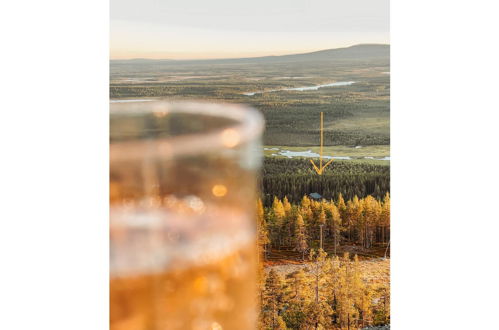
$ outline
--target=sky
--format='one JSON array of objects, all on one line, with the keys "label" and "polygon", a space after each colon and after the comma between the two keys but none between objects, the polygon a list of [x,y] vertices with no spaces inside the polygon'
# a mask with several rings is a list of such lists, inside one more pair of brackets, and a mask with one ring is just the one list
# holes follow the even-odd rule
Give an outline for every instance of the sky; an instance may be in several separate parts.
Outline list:
[{"label": "sky", "polygon": [[389,0],[254,0],[248,1],[224,0],[111,0],[110,53],[112,59],[142,58],[183,59],[249,57],[256,56],[292,54],[347,46],[363,43],[389,43]]}]

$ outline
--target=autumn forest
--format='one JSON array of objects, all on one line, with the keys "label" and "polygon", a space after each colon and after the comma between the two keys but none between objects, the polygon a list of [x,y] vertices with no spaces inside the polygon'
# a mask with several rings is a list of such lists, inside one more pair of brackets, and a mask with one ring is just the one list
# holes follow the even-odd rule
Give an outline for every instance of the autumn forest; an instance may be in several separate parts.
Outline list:
[{"label": "autumn forest", "polygon": [[[390,198],[388,192],[381,200],[369,195],[363,198],[354,197],[346,202],[340,192],[337,200],[315,200],[305,196],[296,204],[291,204],[285,196],[282,200],[275,197],[270,207],[264,207],[260,199],[257,204],[259,248],[262,260],[267,266],[261,277],[261,298],[260,329],[358,329],[366,326],[388,324],[390,319],[389,304],[389,282],[387,277],[364,279],[358,255],[345,252],[345,248],[358,247],[360,251],[370,253],[381,252],[380,260],[385,260],[389,254],[390,220]],[[282,276],[272,268],[274,254],[285,254],[287,258],[294,259],[305,267]]]}]

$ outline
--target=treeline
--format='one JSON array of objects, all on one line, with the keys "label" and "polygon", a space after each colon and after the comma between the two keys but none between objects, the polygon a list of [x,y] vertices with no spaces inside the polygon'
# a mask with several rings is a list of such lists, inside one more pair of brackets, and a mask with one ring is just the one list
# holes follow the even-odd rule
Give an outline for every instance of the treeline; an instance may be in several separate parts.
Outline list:
[{"label": "treeline", "polygon": [[[326,145],[390,145],[390,137],[388,133],[378,133],[366,132],[362,130],[349,131],[343,130],[337,130],[339,131],[328,132],[324,132],[324,140],[331,141]],[[283,129],[267,129],[264,135],[264,140],[266,145],[297,146],[315,146],[319,143],[317,142],[318,130],[300,129],[287,130]],[[292,126],[288,122],[287,126]]]},{"label": "treeline", "polygon": [[259,328],[267,330],[302,329],[358,329],[368,326],[390,324],[390,292],[389,283],[368,282],[362,278],[358,260],[356,256],[351,261],[347,253],[343,257],[326,258],[326,253],[319,248],[318,253],[312,250],[309,255],[310,263],[306,272],[302,269],[287,275],[284,279],[272,269],[262,280],[261,287],[261,308],[259,320]]},{"label": "treeline", "polygon": [[261,182],[262,200],[265,206],[271,206],[275,196],[282,198],[286,197],[290,202],[295,203],[299,202],[303,196],[313,192],[319,193],[324,199],[338,199],[340,194],[346,199],[353,199],[355,195],[361,198],[370,195],[378,199],[383,198],[390,189],[390,165],[378,165],[348,161],[333,161],[322,175],[318,175],[314,172],[310,163],[301,159],[293,159],[270,157],[264,157],[263,175]]},{"label": "treeline", "polygon": [[337,247],[344,243],[359,245],[369,250],[375,244],[388,244],[390,235],[390,198],[388,192],[382,201],[370,196],[360,199],[356,196],[351,200],[345,201],[341,195],[336,202],[323,200],[319,201],[311,200],[305,195],[299,204],[292,205],[286,197],[282,200],[275,198],[271,207],[264,208],[260,199],[257,204],[257,213],[259,236],[259,244],[265,258],[271,247],[275,249],[291,248],[301,253],[303,260],[312,245],[322,244],[321,248],[327,243],[333,246],[333,253],[336,254]]}]

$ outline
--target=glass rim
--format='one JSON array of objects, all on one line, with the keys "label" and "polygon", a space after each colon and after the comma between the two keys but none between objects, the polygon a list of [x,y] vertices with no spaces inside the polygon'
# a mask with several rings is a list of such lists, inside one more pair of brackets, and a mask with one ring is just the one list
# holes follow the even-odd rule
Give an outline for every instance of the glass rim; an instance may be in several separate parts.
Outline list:
[{"label": "glass rim", "polygon": [[110,115],[131,114],[152,114],[158,117],[162,117],[172,113],[198,114],[234,120],[235,124],[213,131],[202,133],[190,133],[172,137],[157,139],[153,143],[142,141],[112,142],[110,149],[110,160],[129,159],[144,156],[145,149],[167,158],[171,158],[236,148],[260,137],[264,129],[264,116],[253,107],[241,104],[204,101],[150,101],[146,102],[120,103],[110,103]]}]

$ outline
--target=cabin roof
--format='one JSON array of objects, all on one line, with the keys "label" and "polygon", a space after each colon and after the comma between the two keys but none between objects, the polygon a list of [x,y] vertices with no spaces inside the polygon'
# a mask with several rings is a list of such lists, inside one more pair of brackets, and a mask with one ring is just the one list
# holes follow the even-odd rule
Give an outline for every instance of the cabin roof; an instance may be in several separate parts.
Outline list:
[{"label": "cabin roof", "polygon": [[310,192],[309,196],[314,199],[321,199],[322,197],[321,195],[315,192],[311,193]]}]

